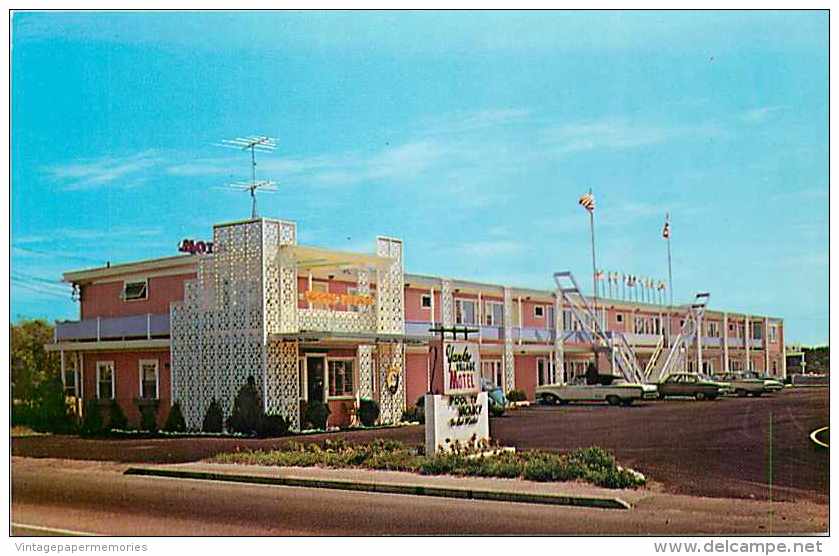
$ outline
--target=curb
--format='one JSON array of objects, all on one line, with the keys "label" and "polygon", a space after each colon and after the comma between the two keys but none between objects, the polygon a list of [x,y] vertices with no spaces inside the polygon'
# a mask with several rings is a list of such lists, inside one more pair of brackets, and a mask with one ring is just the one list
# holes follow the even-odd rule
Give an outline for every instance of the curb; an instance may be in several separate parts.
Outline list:
[{"label": "curb", "polygon": [[617,497],[605,498],[595,497],[498,491],[398,484],[371,483],[328,479],[317,479],[220,473],[211,472],[131,467],[124,472],[125,475],[149,476],[270,485],[329,489],[353,491],[452,498],[569,506],[589,508],[631,510],[630,504]]}]

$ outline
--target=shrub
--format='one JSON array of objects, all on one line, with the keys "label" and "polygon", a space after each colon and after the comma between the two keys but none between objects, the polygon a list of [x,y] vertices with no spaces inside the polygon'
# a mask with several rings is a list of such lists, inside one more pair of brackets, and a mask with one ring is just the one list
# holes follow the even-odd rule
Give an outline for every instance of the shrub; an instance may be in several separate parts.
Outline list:
[{"label": "shrub", "polygon": [[168,416],[164,425],[164,430],[168,432],[186,432],[186,424],[179,402],[175,402],[170,409]]},{"label": "shrub", "polygon": [[263,415],[260,420],[257,432],[260,437],[270,437],[283,436],[287,434],[289,429],[289,422],[281,415]]},{"label": "shrub", "polygon": [[235,398],[231,415],[228,417],[226,425],[228,430],[247,434],[253,434],[257,433],[264,414],[259,394],[253,376],[249,376],[246,383],[240,389]]},{"label": "shrub", "polygon": [[308,402],[306,406],[305,421],[311,428],[320,429],[325,429],[327,424],[328,418],[331,412],[327,404],[323,402],[313,400]]},{"label": "shrub", "polygon": [[569,455],[569,459],[578,463],[587,468],[601,470],[608,470],[615,469],[617,466],[614,456],[604,449],[597,447],[590,447],[573,450]]},{"label": "shrub", "polygon": [[403,411],[401,420],[407,422],[417,422],[424,424],[425,420],[424,409],[424,395],[417,399],[417,401],[415,405]]},{"label": "shrub", "polygon": [[31,424],[35,430],[50,432],[69,432],[73,427],[72,419],[68,413],[64,388],[60,376],[55,376],[37,385],[32,407]]},{"label": "shrub", "polygon": [[96,400],[87,400],[84,406],[83,418],[80,429],[80,433],[83,435],[95,435],[104,432],[105,428],[102,417],[102,412],[101,408]]},{"label": "shrub", "polygon": [[223,412],[218,400],[213,399],[208,407],[203,420],[202,427],[202,432],[213,433],[221,433],[223,429]]},{"label": "shrub", "polygon": [[108,428],[112,430],[126,430],[128,427],[127,419],[121,407],[116,400],[112,400],[109,410],[109,415]]},{"label": "shrub", "polygon": [[141,424],[140,429],[154,433],[158,431],[157,418],[157,406],[144,406],[140,408],[141,418]]},{"label": "shrub", "polygon": [[512,390],[507,393],[506,397],[509,402],[517,402],[526,401],[527,397],[524,391],[519,389],[520,390]]},{"label": "shrub", "polygon": [[361,399],[358,410],[358,416],[363,426],[368,427],[374,426],[380,414],[379,404],[373,400],[367,399]]}]

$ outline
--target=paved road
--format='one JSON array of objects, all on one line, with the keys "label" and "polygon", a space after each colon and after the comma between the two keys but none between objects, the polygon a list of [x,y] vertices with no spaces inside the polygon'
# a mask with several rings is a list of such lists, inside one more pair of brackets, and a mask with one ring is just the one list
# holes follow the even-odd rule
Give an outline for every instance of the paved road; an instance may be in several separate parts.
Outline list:
[{"label": "paved road", "polygon": [[[828,453],[815,449],[808,437],[810,431],[828,424],[828,390],[824,388],[800,388],[757,399],[728,398],[711,402],[682,401],[650,402],[629,408],[600,406],[540,407],[522,409],[491,421],[491,434],[502,443],[524,449],[564,450],[594,445],[613,450],[620,462],[638,469],[663,486],[667,492],[705,496],[766,499],[769,494],[769,420],[772,416],[772,479],[774,500],[808,500],[826,505],[828,498]],[[222,451],[237,449],[265,449],[285,444],[289,439],[239,439],[217,438],[102,440],[55,436],[13,439],[13,455],[142,463],[169,463],[195,461]],[[316,441],[342,436],[353,442],[362,442],[378,437],[395,438],[415,445],[423,442],[423,428],[413,427],[310,436],[304,440]]]},{"label": "paved road", "polygon": [[462,535],[466,534],[517,535],[550,534],[685,534],[689,533],[748,534],[822,532],[827,528],[827,506],[809,503],[774,503],[771,521],[768,503],[652,494],[631,510],[600,510],[524,504],[353,492],[121,475],[123,464],[43,459],[12,458],[12,518],[14,535],[43,534],[45,528],[68,532],[131,536],[176,535]]}]

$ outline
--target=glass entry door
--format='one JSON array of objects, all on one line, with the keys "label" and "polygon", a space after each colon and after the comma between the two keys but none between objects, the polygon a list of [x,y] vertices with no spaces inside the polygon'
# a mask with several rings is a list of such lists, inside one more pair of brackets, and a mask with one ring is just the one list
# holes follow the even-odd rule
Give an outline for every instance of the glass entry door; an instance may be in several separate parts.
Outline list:
[{"label": "glass entry door", "polygon": [[309,356],[306,361],[307,387],[307,399],[310,401],[317,401],[324,402],[325,376],[325,356]]}]

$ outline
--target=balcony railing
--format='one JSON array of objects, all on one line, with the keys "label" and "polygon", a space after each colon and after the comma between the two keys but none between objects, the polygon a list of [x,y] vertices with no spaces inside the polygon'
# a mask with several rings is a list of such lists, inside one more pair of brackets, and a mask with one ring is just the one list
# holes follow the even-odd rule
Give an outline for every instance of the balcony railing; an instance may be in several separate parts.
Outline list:
[{"label": "balcony railing", "polygon": [[56,322],[55,335],[55,341],[93,341],[160,338],[170,336],[170,315],[166,314],[148,314],[119,317],[99,317],[77,321]]}]

